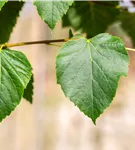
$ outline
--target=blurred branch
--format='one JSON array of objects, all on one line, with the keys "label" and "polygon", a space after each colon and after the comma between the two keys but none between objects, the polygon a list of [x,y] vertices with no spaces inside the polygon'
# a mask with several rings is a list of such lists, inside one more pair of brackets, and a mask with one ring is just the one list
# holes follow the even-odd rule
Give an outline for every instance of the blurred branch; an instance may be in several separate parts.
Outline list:
[{"label": "blurred branch", "polygon": [[[125,6],[121,6],[120,4],[116,5],[109,3],[104,3],[107,1],[89,1],[89,4],[94,4],[103,6],[108,7],[115,8],[116,9],[120,9],[120,11],[128,11],[128,9],[130,6],[129,5]],[[135,1],[131,1],[134,5],[135,5]],[[120,1],[119,0],[119,2],[120,2]]]},{"label": "blurred branch", "polygon": [[89,0],[90,2],[100,5],[110,7],[116,8],[120,5],[116,5],[102,2],[95,0]]}]

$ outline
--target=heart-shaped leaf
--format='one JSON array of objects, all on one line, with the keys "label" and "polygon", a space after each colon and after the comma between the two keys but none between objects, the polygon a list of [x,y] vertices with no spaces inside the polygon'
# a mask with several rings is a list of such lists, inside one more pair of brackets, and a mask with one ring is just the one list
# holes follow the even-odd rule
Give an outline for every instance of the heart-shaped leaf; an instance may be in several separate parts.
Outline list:
[{"label": "heart-shaped leaf", "polygon": [[78,39],[72,38],[74,39],[70,40],[63,45],[57,57],[56,64],[57,83],[61,85],[63,91],[67,97],[69,97],[72,102],[79,107],[79,109],[83,112],[95,122],[97,117],[109,106],[113,99],[115,95],[119,80],[121,76],[126,76],[128,71],[129,58],[126,50],[123,43],[119,38],[112,36],[108,34],[100,34],[89,40],[82,37]]},{"label": "heart-shaped leaf", "polygon": [[20,52],[6,49],[0,51],[0,121],[12,112],[18,104],[19,104],[24,92],[24,90],[29,82],[31,78],[32,73],[31,72],[32,69],[30,64],[24,54]]}]

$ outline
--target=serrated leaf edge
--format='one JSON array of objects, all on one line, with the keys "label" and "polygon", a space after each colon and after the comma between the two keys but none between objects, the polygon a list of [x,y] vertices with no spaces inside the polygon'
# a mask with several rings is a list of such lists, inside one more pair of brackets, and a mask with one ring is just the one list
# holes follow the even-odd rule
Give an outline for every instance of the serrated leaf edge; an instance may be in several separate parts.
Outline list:
[{"label": "serrated leaf edge", "polygon": [[[66,94],[65,91],[62,86],[58,81],[58,77],[56,73],[56,76],[57,80],[57,84],[59,84],[65,96],[76,106],[77,106],[77,107],[83,114],[89,118],[91,118],[94,124],[96,125],[96,121],[103,113],[112,103],[114,98],[116,95],[116,94],[120,80],[121,77],[123,76],[127,77],[128,73],[127,71],[127,73],[120,76],[119,76],[117,84],[116,89],[114,93],[114,95],[112,99],[111,103],[109,103],[107,107],[102,111],[96,119],[93,119],[90,117],[84,112],[76,105],[74,104]],[[122,43],[125,49],[124,43],[119,37],[115,36],[112,37],[114,37],[120,40]],[[88,44],[90,41],[91,40],[83,37],[79,37],[81,38],[76,39],[79,40],[82,38],[88,40]],[[130,60],[129,62],[129,56],[127,50],[125,48],[126,53],[127,51],[128,60],[128,64],[129,64]],[[68,41],[65,43],[64,43],[60,49],[65,46]],[[104,33],[110,35],[113,36],[111,34],[107,33]],[[69,41],[73,41],[71,38]],[[56,60],[57,60],[58,56],[57,54]],[[56,71],[57,73],[57,65],[56,67]],[[129,65],[128,65],[128,69],[129,69]]]},{"label": "serrated leaf edge", "polygon": [[41,18],[48,26],[51,30],[52,31],[53,31],[57,24],[67,12],[70,6],[73,4],[74,0],[71,0],[72,3],[70,4],[67,10],[65,10],[65,11],[61,17],[61,18],[56,21],[58,22],[56,22],[54,27],[49,26],[49,24],[47,20],[46,22],[44,18],[43,20],[43,18],[39,13],[38,9],[35,3],[37,2],[35,0],[33,3],[35,6],[39,15]]}]

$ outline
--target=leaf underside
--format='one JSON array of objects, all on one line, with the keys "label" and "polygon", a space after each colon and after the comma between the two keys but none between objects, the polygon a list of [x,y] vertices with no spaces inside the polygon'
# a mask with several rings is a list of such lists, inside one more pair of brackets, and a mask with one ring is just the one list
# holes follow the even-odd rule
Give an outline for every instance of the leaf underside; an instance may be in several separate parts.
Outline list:
[{"label": "leaf underside", "polygon": [[0,121],[3,119],[13,111],[18,104],[19,104],[24,92],[24,90],[26,87],[31,77],[31,66],[24,54],[20,52],[12,50],[13,51],[6,49],[0,51],[0,91]]},{"label": "leaf underside", "polygon": [[69,6],[71,6],[73,2],[74,1],[55,1],[51,0],[53,1],[35,1],[34,4],[37,8],[37,10],[39,14],[42,19],[43,20],[47,23],[50,28],[51,29],[53,30],[57,22],[61,19],[64,14],[66,14],[66,13],[69,8]]},{"label": "leaf underside", "polygon": [[126,50],[125,50],[123,42],[119,38],[112,36],[108,34],[100,34],[89,40],[82,37],[76,40],[71,40],[64,44],[60,50],[56,60],[56,67],[57,83],[60,84],[62,89],[66,96],[70,98],[73,103],[78,106],[81,111],[93,120],[94,124],[98,116],[109,106],[113,99],[115,95],[119,80],[121,76],[126,76],[128,71],[129,58]]}]

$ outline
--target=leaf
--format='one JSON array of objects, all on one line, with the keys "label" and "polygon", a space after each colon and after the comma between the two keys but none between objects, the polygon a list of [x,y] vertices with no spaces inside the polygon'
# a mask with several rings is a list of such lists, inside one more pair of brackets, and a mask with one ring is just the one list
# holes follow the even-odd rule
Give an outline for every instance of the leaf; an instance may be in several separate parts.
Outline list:
[{"label": "leaf", "polygon": [[43,20],[47,23],[50,28],[51,29],[53,30],[54,29],[57,22],[62,18],[65,13],[66,15],[66,13],[69,8],[69,6],[71,6],[73,2],[74,1],[65,1],[59,0],[61,1],[57,1],[51,0],[53,1],[35,1],[34,4],[37,8],[37,10],[39,14],[42,19]]},{"label": "leaf", "polygon": [[4,6],[7,1],[0,1],[0,10],[1,10],[3,6]]},{"label": "leaf", "polygon": [[69,38],[72,38],[73,37],[73,33],[71,29],[69,29]]},{"label": "leaf", "polygon": [[135,26],[134,28],[135,24],[135,13],[124,12],[123,11],[120,15],[121,26],[124,30],[131,38],[133,44],[135,47]]},{"label": "leaf", "polygon": [[100,34],[96,36],[89,40],[82,37],[78,39],[74,40],[70,40],[64,44],[60,50],[56,60],[56,67],[57,83],[60,84],[62,89],[65,94],[65,96],[69,97],[72,102],[79,107],[82,112],[92,119],[95,124],[97,117],[109,106],[113,99],[115,95],[119,80],[121,76],[126,76],[128,71],[129,58],[126,50],[125,50],[123,42],[119,38],[103,33],[105,34]]},{"label": "leaf", "polygon": [[31,66],[29,62],[23,53],[17,51],[5,49],[0,51],[0,94],[0,121],[3,119],[13,111],[18,104],[19,104],[24,92],[24,90],[29,82],[31,77]]},{"label": "leaf", "polygon": [[[118,4],[118,2],[105,2],[93,1],[95,2],[89,1],[75,1],[74,3],[69,9],[67,13],[63,18],[63,26],[70,25],[76,30],[80,30],[83,33],[87,33],[87,37],[92,37],[98,34],[106,31],[109,25],[113,23],[116,19],[116,17],[119,13],[119,9],[116,7]],[[112,7],[112,4],[114,4],[114,7]],[[96,4],[99,3],[101,4]],[[109,6],[106,6],[107,5]]]},{"label": "leaf", "polygon": [[33,89],[33,83],[34,79],[33,78],[33,73],[31,77],[31,78],[26,88],[25,90],[24,88],[24,92],[23,97],[24,98],[31,103],[32,103]]},{"label": "leaf", "polygon": [[[68,11],[70,11],[70,8],[69,8],[66,14],[66,15],[63,16],[62,21],[62,27],[67,27],[71,26],[71,25],[68,15]],[[73,26],[73,28],[74,28],[74,27]]]},{"label": "leaf", "polygon": [[19,13],[24,3],[25,2],[12,1],[8,1],[2,8],[0,12],[0,43],[4,43],[8,41],[11,33],[12,33],[13,27],[15,26],[17,19],[17,18],[19,15]]}]

